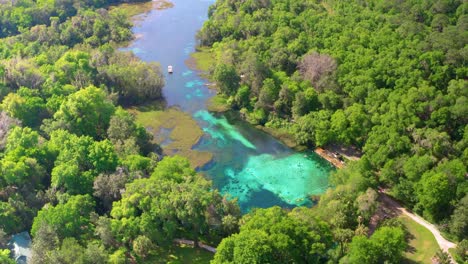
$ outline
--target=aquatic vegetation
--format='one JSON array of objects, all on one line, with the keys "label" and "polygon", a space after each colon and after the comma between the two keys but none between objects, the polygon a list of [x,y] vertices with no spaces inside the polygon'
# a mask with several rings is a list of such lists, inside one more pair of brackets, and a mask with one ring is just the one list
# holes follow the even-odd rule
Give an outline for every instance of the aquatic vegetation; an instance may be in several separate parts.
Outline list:
[{"label": "aquatic vegetation", "polygon": [[126,3],[111,7],[111,11],[116,12],[116,11],[121,12],[127,16],[128,17],[133,17],[138,15],[145,14],[153,10],[161,10],[171,8],[175,5],[172,2],[164,0],[153,0],[153,1],[141,3]]},{"label": "aquatic vegetation", "polygon": [[136,114],[136,121],[153,133],[156,143],[161,144],[165,154],[170,155],[178,154],[179,155],[188,158],[194,167],[200,167],[207,163],[211,160],[213,155],[211,153],[207,152],[192,150],[192,148],[199,140],[203,133],[194,119],[188,114],[183,112],[176,108],[170,108],[164,111],[158,110],[140,111],[136,108],[131,111]]},{"label": "aquatic vegetation", "polygon": [[218,129],[206,129],[205,131],[209,133],[212,137],[217,138],[221,138],[225,139],[224,136],[220,136],[219,134],[229,135],[231,138],[239,141],[245,146],[249,148],[255,149],[256,147],[240,133],[233,125],[229,123],[225,117],[216,118],[216,117],[207,111],[202,110],[195,113],[194,117],[199,118],[208,123],[207,128],[210,128],[214,126]]}]

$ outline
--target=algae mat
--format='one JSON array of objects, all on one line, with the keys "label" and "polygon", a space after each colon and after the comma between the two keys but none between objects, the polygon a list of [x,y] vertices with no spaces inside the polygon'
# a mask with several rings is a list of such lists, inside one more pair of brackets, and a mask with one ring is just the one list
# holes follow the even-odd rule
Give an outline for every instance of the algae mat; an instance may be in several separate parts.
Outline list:
[{"label": "algae mat", "polygon": [[[111,12],[121,11],[121,12],[129,17],[132,17],[148,13],[153,10],[161,10],[174,7],[174,5],[172,2],[164,0],[154,0],[149,2],[129,3],[124,3],[110,7]],[[144,19],[140,17],[134,19],[138,20]]]},{"label": "algae mat", "polygon": [[203,132],[199,127],[195,120],[188,114],[183,112],[176,108],[170,108],[163,111],[152,110],[150,111],[140,111],[137,109],[130,110],[136,115],[136,121],[147,129],[154,137],[154,141],[162,146],[165,155],[172,155],[176,154],[188,158],[193,166],[197,168],[201,167],[206,164],[212,159],[212,155],[210,152],[193,150],[192,148],[199,140],[203,134]]}]

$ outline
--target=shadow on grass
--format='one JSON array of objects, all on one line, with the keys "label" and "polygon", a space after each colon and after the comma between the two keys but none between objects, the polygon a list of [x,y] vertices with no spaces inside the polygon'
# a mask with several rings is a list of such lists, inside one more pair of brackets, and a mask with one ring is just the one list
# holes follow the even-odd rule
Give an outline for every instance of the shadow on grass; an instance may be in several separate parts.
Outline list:
[{"label": "shadow on grass", "polygon": [[404,256],[401,260],[401,263],[404,264],[419,264],[421,263],[407,258],[405,257]]},{"label": "shadow on grass", "polygon": [[160,263],[183,264],[203,264],[208,263],[214,258],[214,254],[199,248],[194,248],[187,246],[177,246],[173,245],[173,246],[159,248],[152,253],[154,254],[144,261],[141,262],[144,264],[156,264]]}]

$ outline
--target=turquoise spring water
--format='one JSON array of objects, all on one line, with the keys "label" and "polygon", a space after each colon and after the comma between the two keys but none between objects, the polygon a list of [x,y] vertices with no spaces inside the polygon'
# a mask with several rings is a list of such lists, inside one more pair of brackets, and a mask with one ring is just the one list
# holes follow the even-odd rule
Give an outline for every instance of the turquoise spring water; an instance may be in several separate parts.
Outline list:
[{"label": "turquoise spring water", "polygon": [[245,213],[254,207],[269,207],[275,205],[289,208],[302,205],[311,206],[309,196],[323,193],[328,186],[328,176],[333,167],[313,152],[295,152],[269,135],[238,119],[236,114],[230,113],[221,114],[211,113],[206,110],[206,102],[216,93],[205,86],[206,82],[186,66],[185,62],[194,50],[195,44],[194,36],[205,20],[209,5],[213,4],[214,0],[173,0],[174,7],[166,10],[155,10],[142,16],[132,31],[142,36],[133,42],[127,49],[132,51],[144,61],[159,61],[163,69],[172,64],[175,72],[170,75],[166,74],[166,86],[162,90],[168,106],[177,106],[182,110],[192,114],[204,132],[203,136],[193,149],[212,152],[214,156],[213,161],[198,170],[212,180],[215,187],[225,194],[237,198],[242,209]]}]

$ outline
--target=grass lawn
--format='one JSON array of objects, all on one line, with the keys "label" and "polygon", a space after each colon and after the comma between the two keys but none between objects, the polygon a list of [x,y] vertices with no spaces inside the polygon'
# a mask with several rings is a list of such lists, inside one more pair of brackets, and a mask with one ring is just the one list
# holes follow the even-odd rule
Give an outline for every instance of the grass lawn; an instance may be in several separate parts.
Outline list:
[{"label": "grass lawn", "polygon": [[406,263],[432,263],[431,259],[435,254],[439,247],[432,233],[424,227],[420,225],[414,221],[410,218],[404,215],[400,215],[399,218],[405,225],[407,229],[411,235],[409,242],[409,249],[405,252],[404,256],[406,259]]},{"label": "grass lawn", "polygon": [[153,134],[155,142],[162,145],[165,155],[172,155],[176,154],[188,158],[194,168],[200,167],[209,162],[212,158],[212,154],[208,152],[204,152],[192,150],[192,148],[199,140],[203,133],[196,122],[190,115],[174,108],[170,108],[166,110],[161,110],[156,107],[146,106],[142,107],[127,109],[130,112],[136,115],[136,122],[145,127],[149,132]]},{"label": "grass lawn", "polygon": [[193,248],[185,246],[171,246],[169,247],[159,248],[153,256],[151,256],[142,263],[147,264],[157,264],[161,263],[180,264],[205,264],[210,262],[213,258],[214,254],[202,249],[197,248]]}]

